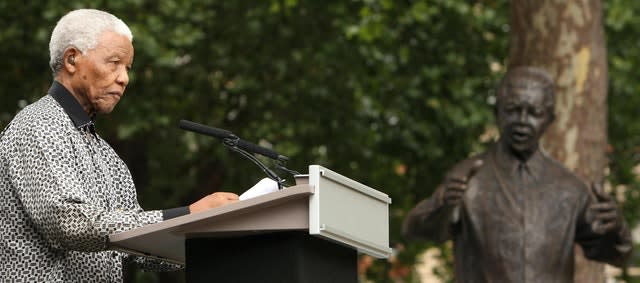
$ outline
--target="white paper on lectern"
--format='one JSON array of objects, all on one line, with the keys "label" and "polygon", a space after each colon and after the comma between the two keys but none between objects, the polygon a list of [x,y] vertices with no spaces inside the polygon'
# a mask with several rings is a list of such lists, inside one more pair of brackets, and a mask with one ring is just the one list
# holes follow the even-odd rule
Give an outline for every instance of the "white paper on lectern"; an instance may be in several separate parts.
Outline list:
[{"label": "white paper on lectern", "polygon": [[244,200],[259,196],[273,192],[278,191],[278,184],[273,179],[264,178],[261,180],[241,195],[239,197],[240,200]]}]

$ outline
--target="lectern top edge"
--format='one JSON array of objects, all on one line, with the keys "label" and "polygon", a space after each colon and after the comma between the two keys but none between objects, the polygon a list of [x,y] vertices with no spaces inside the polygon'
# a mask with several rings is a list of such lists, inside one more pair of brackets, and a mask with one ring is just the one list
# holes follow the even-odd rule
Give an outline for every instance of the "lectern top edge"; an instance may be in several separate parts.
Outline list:
[{"label": "lectern top edge", "polygon": [[271,193],[209,210],[200,213],[181,216],[165,221],[110,235],[109,240],[112,248],[133,253],[166,259],[175,262],[185,262],[185,241],[197,235],[209,237],[233,237],[250,234],[308,230],[310,237],[318,237],[379,258],[390,257],[389,238],[388,207],[392,200],[385,194],[326,168],[316,165],[309,166],[308,184],[300,184]]}]

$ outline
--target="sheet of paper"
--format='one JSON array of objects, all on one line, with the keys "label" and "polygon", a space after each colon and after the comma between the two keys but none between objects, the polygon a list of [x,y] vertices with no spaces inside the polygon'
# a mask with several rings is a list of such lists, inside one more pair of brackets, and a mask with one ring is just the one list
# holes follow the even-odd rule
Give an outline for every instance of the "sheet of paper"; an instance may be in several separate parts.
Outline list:
[{"label": "sheet of paper", "polygon": [[278,191],[278,184],[273,179],[264,178],[261,180],[241,195],[239,197],[240,200],[244,200],[262,195],[273,192]]}]

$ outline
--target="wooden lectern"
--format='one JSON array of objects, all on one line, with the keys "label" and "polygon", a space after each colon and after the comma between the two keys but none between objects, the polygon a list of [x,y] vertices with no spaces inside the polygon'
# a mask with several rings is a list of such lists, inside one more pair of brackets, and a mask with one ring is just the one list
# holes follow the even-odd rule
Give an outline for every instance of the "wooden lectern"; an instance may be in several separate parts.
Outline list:
[{"label": "wooden lectern", "polygon": [[308,175],[296,176],[296,185],[271,193],[195,214],[187,215],[120,233],[110,235],[110,243],[114,249],[157,258],[186,265],[186,282],[346,282],[357,283],[357,253],[361,252],[379,258],[385,258],[390,255],[389,240],[388,209],[391,199],[385,194],[318,165],[310,165]]}]

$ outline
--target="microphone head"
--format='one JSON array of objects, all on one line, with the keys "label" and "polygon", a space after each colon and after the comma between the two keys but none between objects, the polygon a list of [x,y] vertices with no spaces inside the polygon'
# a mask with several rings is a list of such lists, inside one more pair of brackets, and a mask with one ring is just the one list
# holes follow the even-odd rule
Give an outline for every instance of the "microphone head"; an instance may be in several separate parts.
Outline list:
[{"label": "microphone head", "polygon": [[182,129],[195,132],[201,134],[212,136],[223,140],[226,142],[234,142],[227,145],[236,146],[241,149],[268,157],[275,160],[283,161],[287,161],[288,157],[279,154],[271,150],[249,142],[240,139],[232,133],[226,130],[214,128],[187,120],[179,120],[179,127]]},{"label": "microphone head", "polygon": [[179,127],[182,129],[202,134],[211,136],[222,139],[237,139],[237,137],[232,133],[228,131],[211,127],[190,121],[186,120],[179,120]]}]

